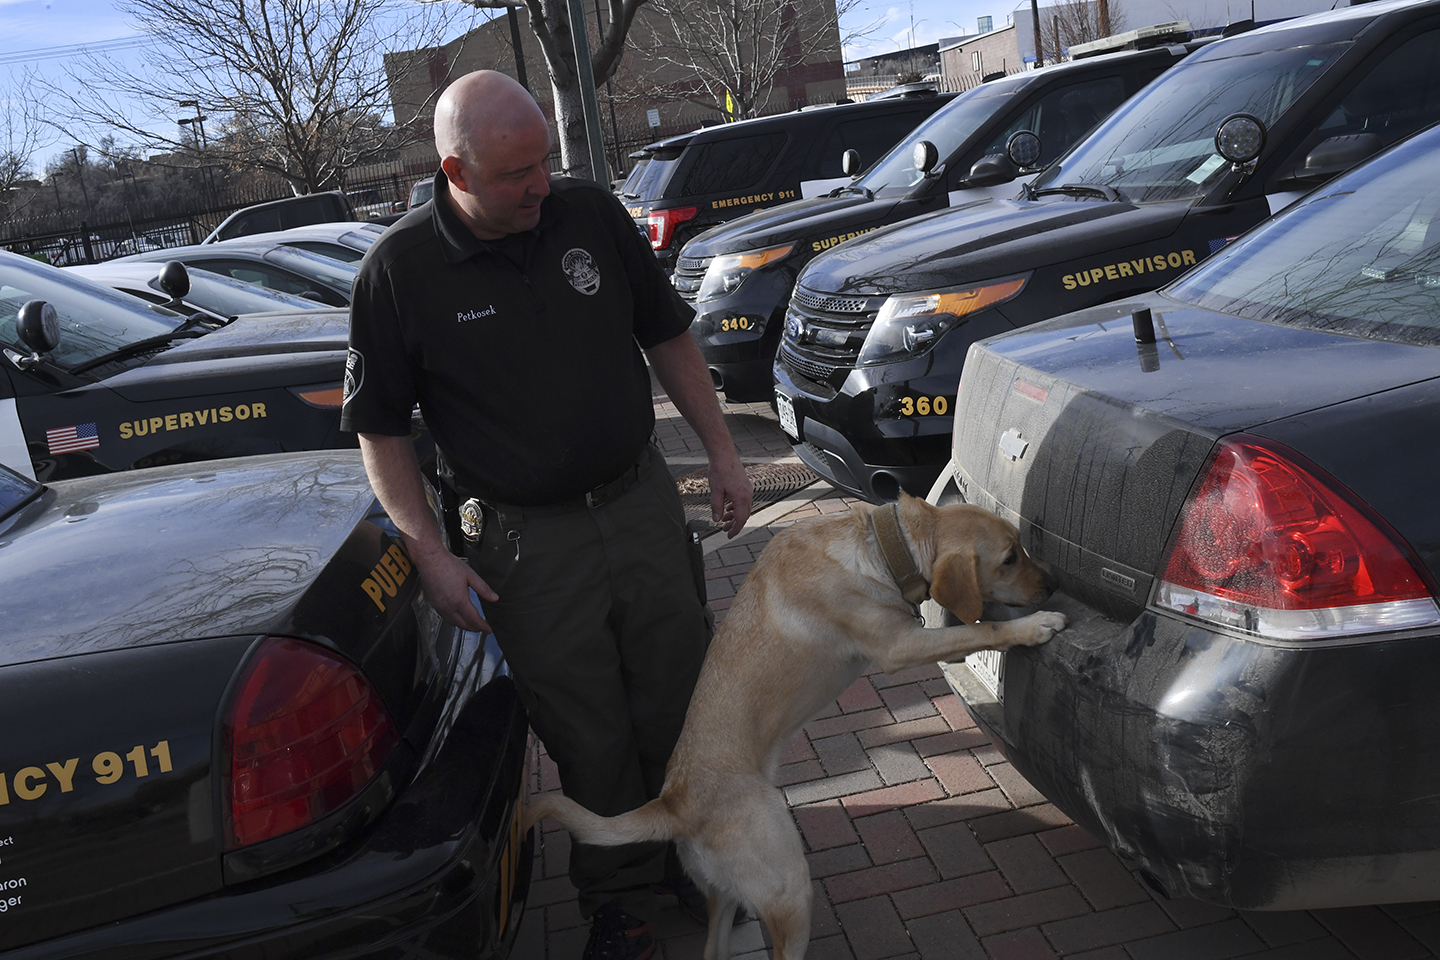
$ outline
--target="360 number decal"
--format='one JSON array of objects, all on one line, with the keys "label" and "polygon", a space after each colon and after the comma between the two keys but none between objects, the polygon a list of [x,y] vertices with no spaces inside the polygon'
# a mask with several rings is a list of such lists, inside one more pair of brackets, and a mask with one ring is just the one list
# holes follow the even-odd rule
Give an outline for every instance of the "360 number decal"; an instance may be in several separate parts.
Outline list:
[{"label": "360 number decal", "polygon": [[948,400],[945,396],[915,398],[906,396],[900,400],[900,411],[903,416],[912,416],[945,415],[948,411]]}]

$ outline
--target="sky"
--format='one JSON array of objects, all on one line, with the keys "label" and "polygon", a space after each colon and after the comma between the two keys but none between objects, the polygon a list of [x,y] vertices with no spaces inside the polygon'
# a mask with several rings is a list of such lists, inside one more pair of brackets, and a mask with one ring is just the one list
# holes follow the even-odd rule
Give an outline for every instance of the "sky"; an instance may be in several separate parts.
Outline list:
[{"label": "sky", "polygon": [[[73,61],[80,45],[101,45],[109,56],[123,61],[133,53],[141,34],[112,0],[0,0],[0,85],[28,68],[55,79],[62,77],[67,64]],[[862,0],[842,18],[842,37],[850,40],[844,53],[847,60],[936,42],[939,38],[977,32],[977,17],[991,15],[996,28],[1004,27],[1017,0],[907,0],[901,3]],[[37,160],[37,167],[69,144],[52,143]]]}]

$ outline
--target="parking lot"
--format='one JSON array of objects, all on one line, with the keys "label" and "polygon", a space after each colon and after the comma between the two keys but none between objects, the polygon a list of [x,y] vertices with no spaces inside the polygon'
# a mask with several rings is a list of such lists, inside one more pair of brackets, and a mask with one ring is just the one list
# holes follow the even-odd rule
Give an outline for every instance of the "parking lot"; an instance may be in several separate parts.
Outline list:
[{"label": "parking lot", "polygon": [[[982,960],[1027,960],[1060,957],[1090,960],[1206,960],[1249,956],[1277,960],[1405,960],[1440,956],[1440,902],[1296,912],[1239,912],[1192,900],[1168,900],[1146,887],[1133,867],[1068,819],[1023,779],[972,721],[936,666],[887,676],[878,672],[862,678],[790,745],[779,775],[806,843],[815,897],[809,960]],[[512,956],[516,960],[567,960],[580,954],[589,933],[566,875],[569,836],[548,823],[536,855],[527,912]],[[774,534],[805,517],[849,509],[854,502],[820,481],[761,511],[746,533],[733,542],[706,541],[711,604],[721,619],[754,559]],[[783,461],[789,448],[768,405],[726,404],[727,420],[748,465]],[[654,926],[661,945],[656,960],[694,960],[703,954],[704,931],[675,908],[673,899],[645,896],[632,906]],[[677,473],[689,472],[701,455],[698,441],[663,396],[656,396],[657,436]],[[768,945],[759,921],[735,927],[735,957],[761,960]],[[555,768],[539,753],[535,789],[559,789]]]}]

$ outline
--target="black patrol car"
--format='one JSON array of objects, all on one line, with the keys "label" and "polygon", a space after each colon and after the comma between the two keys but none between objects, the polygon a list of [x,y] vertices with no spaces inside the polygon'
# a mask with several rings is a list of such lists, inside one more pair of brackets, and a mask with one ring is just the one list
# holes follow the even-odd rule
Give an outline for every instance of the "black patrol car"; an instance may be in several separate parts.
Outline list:
[{"label": "black patrol car", "polygon": [[[888,224],[985,197],[1011,197],[1046,164],[1064,153],[1124,101],[1205,41],[1190,41],[1188,25],[1182,22],[1137,30],[1111,40],[1116,49],[1138,42],[1147,48],[1100,55],[992,80],[968,90],[931,116],[860,177],[828,195],[752,213],[702,234],[682,248],[673,279],[678,292],[698,310],[692,329],[716,385],[732,401],[753,402],[773,396],[772,368],[784,323],[784,314],[798,273],[811,259],[843,242]],[[1011,138],[1024,130],[1039,135],[1039,151],[1018,168],[1006,155]],[[935,164],[924,173],[913,162],[914,151],[923,141],[934,146]]]},{"label": "black patrol car", "polygon": [[620,200],[648,238],[666,272],[673,270],[676,252],[700,232],[751,211],[825,193],[851,179],[841,167],[846,150],[855,150],[862,161],[874,161],[953,96],[921,85],[903,95],[876,101],[809,107],[787,113],[715,126],[660,141],[640,151],[648,158],[643,170],[620,187]]},{"label": "black patrol car", "polygon": [[774,373],[780,417],[803,461],[842,487],[876,501],[927,491],[948,457],[953,400],[967,350],[976,340],[1080,308],[1146,292],[1167,283],[1288,203],[1383,148],[1440,118],[1440,0],[1367,4],[1289,21],[1217,41],[1191,55],[1126,104],[1032,183],[1023,199],[978,201],[876,231],[814,259],[797,280]]},{"label": "black patrol car", "polygon": [[427,602],[398,532],[375,498],[357,450],[294,453],[192,464],[40,484],[0,466],[0,625],[0,721],[6,734],[0,746],[0,951],[9,960],[148,960],[504,959],[515,940],[524,910],[535,840],[523,827],[529,724],[495,641],[446,625]]},{"label": "black patrol car", "polygon": [[[232,319],[152,304],[23,257],[0,251],[0,463],[41,482],[161,464],[286,451],[354,446],[354,436],[338,431],[348,333],[348,312],[336,308],[242,315]],[[189,292],[172,286],[172,296]]]}]

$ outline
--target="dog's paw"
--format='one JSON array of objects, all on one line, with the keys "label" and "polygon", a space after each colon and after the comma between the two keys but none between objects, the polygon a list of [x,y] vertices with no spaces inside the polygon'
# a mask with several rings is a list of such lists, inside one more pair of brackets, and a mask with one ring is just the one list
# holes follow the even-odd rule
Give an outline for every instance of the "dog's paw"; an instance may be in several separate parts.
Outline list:
[{"label": "dog's paw", "polygon": [[1021,619],[1017,624],[1023,624],[1025,629],[1018,643],[1025,645],[1038,645],[1048,641],[1067,626],[1068,620],[1064,614],[1050,611],[1040,611]]}]

